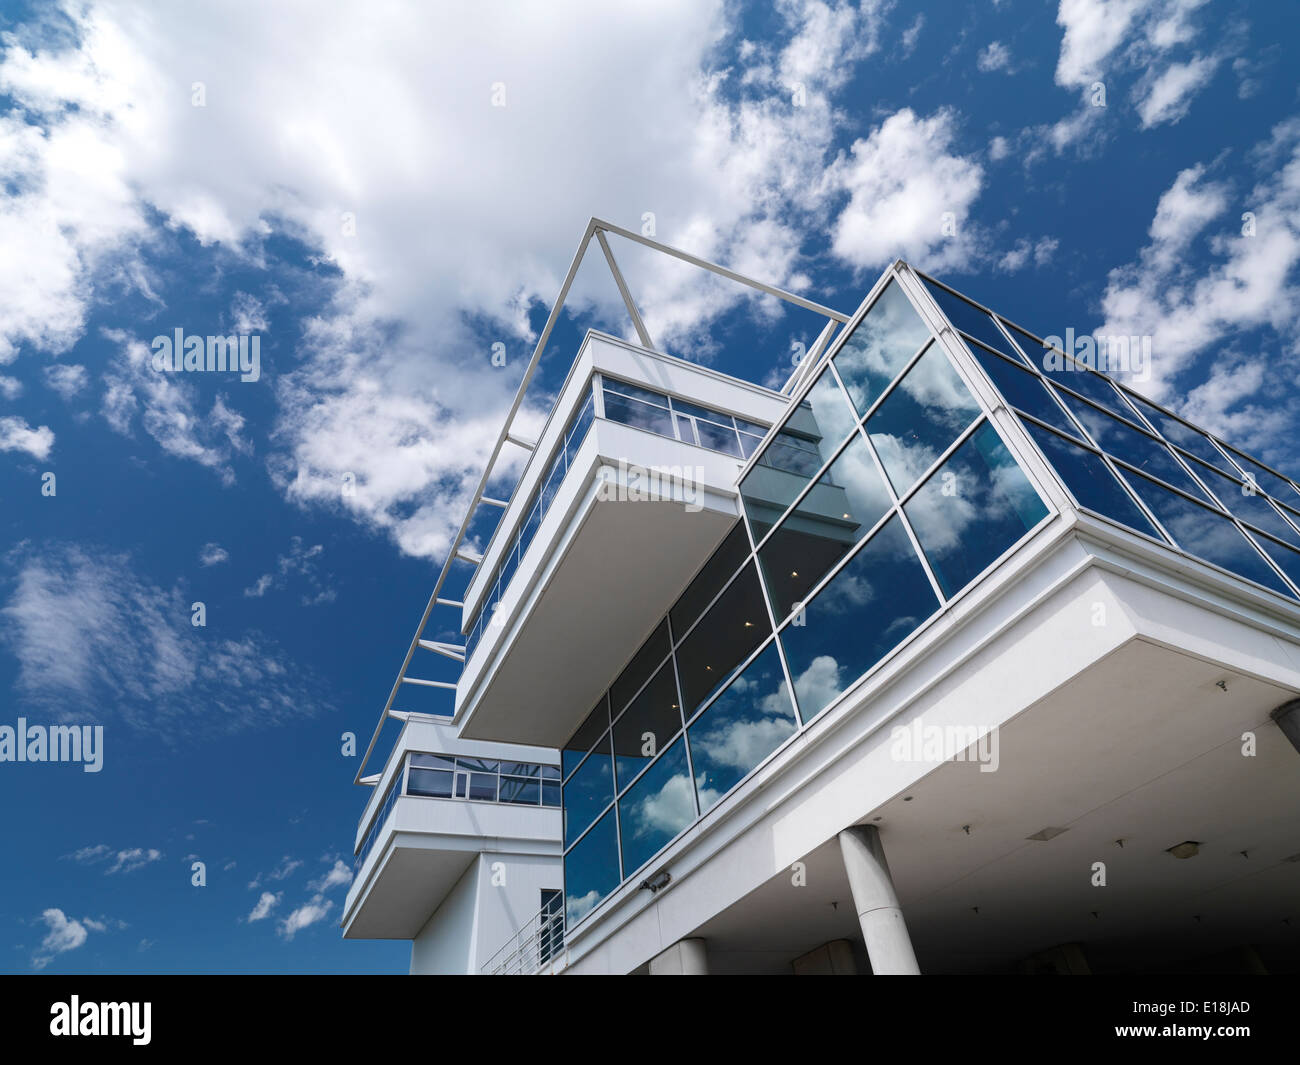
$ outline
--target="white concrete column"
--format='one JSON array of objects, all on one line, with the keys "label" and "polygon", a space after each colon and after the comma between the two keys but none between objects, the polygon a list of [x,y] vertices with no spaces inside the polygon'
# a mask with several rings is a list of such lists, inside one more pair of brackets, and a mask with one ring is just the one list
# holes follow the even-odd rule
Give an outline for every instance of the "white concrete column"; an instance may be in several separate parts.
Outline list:
[{"label": "white concrete column", "polygon": [[649,975],[707,975],[708,971],[706,947],[703,939],[682,939],[658,955],[649,962]]},{"label": "white concrete column", "polygon": [[839,833],[838,839],[873,973],[877,975],[919,975],[920,971],[895,891],[877,828],[873,825],[854,825]]}]

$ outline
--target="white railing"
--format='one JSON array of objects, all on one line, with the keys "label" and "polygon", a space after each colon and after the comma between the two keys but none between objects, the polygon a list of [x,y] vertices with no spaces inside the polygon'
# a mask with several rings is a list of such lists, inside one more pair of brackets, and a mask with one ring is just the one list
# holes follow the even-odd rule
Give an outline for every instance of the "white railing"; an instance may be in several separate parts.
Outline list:
[{"label": "white railing", "polygon": [[564,960],[564,916],[561,909],[549,904],[530,918],[515,934],[482,968],[483,975],[530,975],[554,973]]}]

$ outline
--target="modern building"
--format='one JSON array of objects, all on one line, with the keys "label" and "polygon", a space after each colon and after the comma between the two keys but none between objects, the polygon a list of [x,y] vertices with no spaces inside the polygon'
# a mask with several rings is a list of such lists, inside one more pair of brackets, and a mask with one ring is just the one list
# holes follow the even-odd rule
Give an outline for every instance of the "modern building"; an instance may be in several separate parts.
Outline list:
[{"label": "modern building", "polygon": [[[901,261],[887,268],[851,316],[752,280],[596,219],[591,221],[380,722],[397,716],[403,731],[382,772],[357,778],[374,789],[357,834],[359,873],[343,920],[346,936],[413,939],[412,972],[703,973],[1278,971],[1300,969],[1300,493],[1297,483]],[[612,252],[608,235],[633,241],[826,317],[826,328],[780,391],[726,376],[656,349]],[[512,427],[583,255],[594,238],[621,293],[638,342],[588,332],[536,440]],[[441,777],[436,799],[411,787],[430,755],[461,755],[492,758],[497,790]],[[395,708],[422,649],[457,666],[455,679],[433,681],[446,704],[428,715]],[[523,446],[530,456],[508,500],[484,494],[504,446]],[[505,759],[538,765],[536,806],[509,802]],[[461,600],[441,596],[452,567],[471,567]],[[476,511],[500,511],[490,537],[467,537]],[[454,612],[463,644],[424,638]],[[491,885],[492,862],[504,864],[513,895]]]}]

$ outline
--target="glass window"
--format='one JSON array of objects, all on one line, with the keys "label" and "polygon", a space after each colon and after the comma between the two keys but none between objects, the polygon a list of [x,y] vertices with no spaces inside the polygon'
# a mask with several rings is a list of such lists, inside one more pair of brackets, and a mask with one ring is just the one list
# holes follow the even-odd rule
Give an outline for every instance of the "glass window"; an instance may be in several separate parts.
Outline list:
[{"label": "glass window", "polygon": [[605,413],[607,419],[671,438],[675,436],[673,426],[672,415],[666,408],[655,406],[633,399],[623,397],[606,390],[604,399]]},{"label": "glass window", "polygon": [[529,509],[528,516],[520,531],[520,554],[521,560],[532,540],[540,524],[541,516],[541,505],[535,496]]},{"label": "glass window", "polygon": [[1252,459],[1234,449],[1230,449],[1232,458],[1245,474],[1249,474],[1255,481],[1260,489],[1274,496],[1285,503],[1295,504],[1300,493],[1288,482]]},{"label": "glass window", "polygon": [[620,380],[607,377],[603,379],[606,396],[612,391],[637,400],[666,408],[670,405],[667,395],[633,384]]},{"label": "glass window", "polygon": [[1025,422],[1025,427],[1081,506],[1097,512],[1115,521],[1159,539],[1163,539],[1132,498],[1097,454],[1033,424]]},{"label": "glass window", "polygon": [[566,440],[564,452],[565,457],[564,462],[566,471],[572,464],[575,455],[585,438],[587,432],[594,421],[594,401],[592,395],[589,393],[576,419],[570,429]]},{"label": "glass window", "polygon": [[684,742],[679,738],[618,802],[622,847],[623,866],[629,876],[648,861],[694,820],[696,816],[692,784],[688,768]]},{"label": "glass window", "polygon": [[499,771],[504,775],[528,777],[536,777],[540,776],[542,766],[529,763],[501,762]]},{"label": "glass window", "polygon": [[811,408],[812,418],[801,421],[791,420],[790,425],[826,444],[819,449],[824,458],[828,455],[827,446],[833,448],[847,436],[857,424],[859,419],[845,394],[828,366],[821,373],[809,391],[804,401]]},{"label": "glass window", "polygon": [[559,808],[562,802],[561,787],[560,783],[544,780],[541,785],[542,789],[542,805],[548,807]]},{"label": "glass window", "polygon": [[561,780],[561,771],[560,767],[547,765],[539,766],[541,777],[545,780]]},{"label": "glass window", "polygon": [[609,737],[606,733],[591,754],[573,774],[563,786],[563,799],[566,845],[583,832],[613,798],[613,779]]},{"label": "glass window", "polygon": [[1124,421],[1074,397],[1062,394],[1067,405],[1085,427],[1102,450],[1118,460],[1160,479],[1202,500],[1209,498],[1178,461],[1166,445]]},{"label": "glass window", "polygon": [[901,380],[865,424],[895,491],[902,496],[942,453],[980,413],[981,409],[938,345],[933,344]]},{"label": "glass window", "polygon": [[694,445],[698,444],[693,422],[691,418],[681,415],[675,416],[679,439],[689,444]]},{"label": "glass window", "polygon": [[1054,398],[1052,394],[1038,377],[1018,364],[999,357],[978,345],[967,345],[1008,404],[1074,437],[1080,436],[1078,430]]},{"label": "glass window", "polygon": [[757,436],[761,439],[767,432],[769,427],[763,424],[751,422],[737,416],[732,417],[739,430]]},{"label": "glass window", "polygon": [[828,583],[780,633],[803,721],[811,720],[934,612],[940,605],[897,515],[889,520]]},{"label": "glass window", "polygon": [[747,460],[752,456],[761,444],[762,438],[758,436],[742,432],[737,435],[741,445],[743,457]]},{"label": "glass window", "polygon": [[548,470],[545,482],[541,492],[541,515],[544,516],[548,511],[556,496],[563,481],[565,472],[562,454],[561,454]]},{"label": "glass window", "polygon": [[891,280],[859,324],[834,356],[834,364],[859,416],[865,414],[907,363],[930,337],[929,330],[897,283]]},{"label": "glass window", "polygon": [[862,436],[855,433],[852,441],[764,544],[758,553],[775,613],[779,620],[795,609],[796,603],[866,535],[892,506],[891,496]]},{"label": "glass window", "polygon": [[456,764],[458,769],[484,773],[498,773],[500,765],[499,761],[477,758],[456,756]]},{"label": "glass window", "polygon": [[757,574],[752,561],[741,572],[679,646],[676,654],[686,718],[722,685],[736,667],[770,635],[771,629]]},{"label": "glass window", "polygon": [[526,805],[539,805],[541,788],[540,780],[526,778],[502,776],[500,783],[500,801],[504,803]]},{"label": "glass window", "polygon": [[1300,587],[1300,552],[1271,538],[1258,533],[1250,533],[1251,537],[1289,578]]},{"label": "glass window", "polygon": [[452,772],[444,770],[421,769],[412,767],[408,772],[407,794],[417,796],[448,798],[452,797]]},{"label": "glass window", "polygon": [[989,314],[965,299],[927,280],[926,285],[944,313],[955,328],[999,351],[1013,355],[1012,347]]},{"label": "glass window", "polygon": [[611,716],[617,717],[620,711],[645,683],[654,671],[669,653],[670,645],[667,619],[659,624],[615,681],[611,689]]},{"label": "glass window", "polygon": [[1165,414],[1150,404],[1136,397],[1130,397],[1146,417],[1165,438],[1183,450],[1224,473],[1238,477],[1237,471],[1205,434],[1178,420]]},{"label": "glass window", "polygon": [[1048,510],[990,423],[985,422],[960,446],[907,504],[904,509],[945,596],[952,597],[1047,515]]},{"label": "glass window", "polygon": [[1276,537],[1300,547],[1300,533],[1287,522],[1256,486],[1249,486],[1242,482],[1225,476],[1209,466],[1191,460],[1193,467],[1225,508],[1236,517]]},{"label": "glass window", "polygon": [[1103,375],[1084,368],[1069,360],[1061,359],[1061,369],[1052,369],[1055,363],[1049,363],[1049,368],[1043,372],[1058,385],[1076,392],[1116,416],[1135,423],[1139,420],[1134,412],[1123,400],[1109,379]]},{"label": "glass window", "polygon": [[609,726],[608,706],[606,696],[602,695],[598,703],[562,750],[561,755],[563,776],[568,777],[578,765],[600,736]]},{"label": "glass window", "polygon": [[454,768],[454,758],[438,754],[420,753],[413,752],[410,756],[410,763],[413,767],[450,769]]},{"label": "glass window", "polygon": [[1282,581],[1232,522],[1220,513],[1169,490],[1138,474],[1126,473],[1126,477],[1160,522],[1182,549],[1222,568],[1285,594],[1290,594]]},{"label": "glass window", "polygon": [[690,626],[744,562],[749,552],[749,542],[742,523],[738,522],[682,594],[670,612],[669,617],[675,639],[680,640]]},{"label": "glass window", "polygon": [[682,728],[673,664],[670,660],[664,664],[649,683],[615,722],[613,728],[613,742],[617,788],[623,788],[670,743]]},{"label": "glass window", "polygon": [[469,799],[475,801],[483,801],[496,802],[498,797],[498,778],[496,774],[478,773],[457,773],[456,797]]},{"label": "glass window", "polygon": [[772,641],[690,727],[688,734],[696,791],[701,812],[706,812],[796,730],[797,724],[775,641]]},{"label": "glass window", "polygon": [[719,425],[713,422],[704,420],[697,420],[696,425],[700,446],[708,449],[738,457],[742,454],[737,434],[734,428]]},{"label": "glass window", "polygon": [[614,810],[610,810],[564,857],[565,903],[566,927],[571,928],[612,891],[616,888],[621,880]]},{"label": "glass window", "polygon": [[672,409],[679,413],[692,416],[696,418],[709,420],[730,425],[730,416],[712,410],[674,397],[671,401]]}]

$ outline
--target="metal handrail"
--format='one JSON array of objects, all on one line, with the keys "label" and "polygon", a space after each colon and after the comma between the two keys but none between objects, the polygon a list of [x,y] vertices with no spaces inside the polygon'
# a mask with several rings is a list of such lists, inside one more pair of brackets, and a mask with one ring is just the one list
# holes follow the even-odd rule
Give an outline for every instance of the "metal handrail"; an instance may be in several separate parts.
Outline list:
[{"label": "metal handrail", "polygon": [[545,906],[525,923],[488,961],[480,971],[485,975],[536,975],[562,961],[564,953],[564,911]]}]

